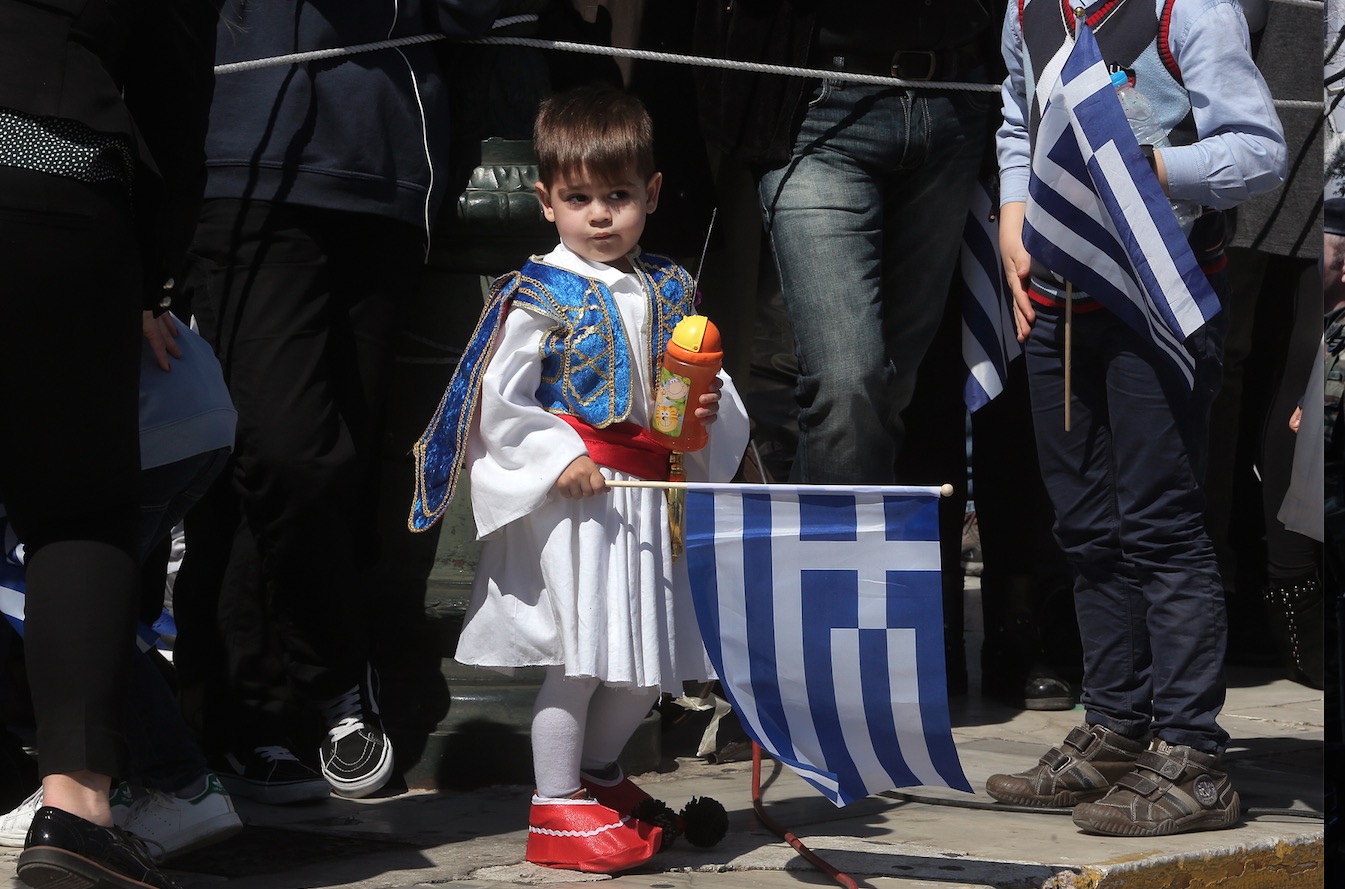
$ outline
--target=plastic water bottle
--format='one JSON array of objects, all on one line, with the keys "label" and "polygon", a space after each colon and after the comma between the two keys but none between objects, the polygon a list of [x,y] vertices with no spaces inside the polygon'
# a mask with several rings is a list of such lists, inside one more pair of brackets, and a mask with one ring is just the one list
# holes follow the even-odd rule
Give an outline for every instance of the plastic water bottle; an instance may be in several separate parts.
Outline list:
[{"label": "plastic water bottle", "polygon": [[659,369],[650,437],[674,451],[687,452],[701,450],[708,442],[708,432],[694,412],[700,404],[700,396],[708,391],[722,364],[722,347],[719,333],[715,325],[702,315],[687,315],[675,326]]},{"label": "plastic water bottle", "polygon": [[[1152,106],[1146,97],[1135,89],[1124,69],[1112,73],[1112,82],[1130,125],[1140,145],[1150,145],[1157,149],[1169,147],[1168,134],[1158,122]],[[1183,230],[1188,231],[1195,219],[1201,215],[1201,206],[1191,201],[1171,200],[1170,203]]]}]

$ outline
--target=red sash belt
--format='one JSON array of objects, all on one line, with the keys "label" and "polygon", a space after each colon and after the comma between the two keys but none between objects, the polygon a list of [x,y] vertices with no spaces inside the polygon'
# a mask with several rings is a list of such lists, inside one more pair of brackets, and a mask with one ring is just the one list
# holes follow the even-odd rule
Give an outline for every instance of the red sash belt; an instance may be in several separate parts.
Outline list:
[{"label": "red sash belt", "polygon": [[[1031,301],[1042,306],[1057,308],[1063,307],[1064,303],[1063,297],[1055,298],[1034,288],[1029,287],[1028,294]],[[1075,300],[1072,311],[1076,313],[1084,313],[1099,310],[1103,305],[1090,298],[1079,300]]]},{"label": "red sash belt", "polygon": [[652,439],[647,429],[634,423],[613,424],[601,429],[590,426],[570,415],[556,414],[578,432],[583,440],[591,458],[598,464],[647,480],[667,481],[669,477],[669,450]]}]

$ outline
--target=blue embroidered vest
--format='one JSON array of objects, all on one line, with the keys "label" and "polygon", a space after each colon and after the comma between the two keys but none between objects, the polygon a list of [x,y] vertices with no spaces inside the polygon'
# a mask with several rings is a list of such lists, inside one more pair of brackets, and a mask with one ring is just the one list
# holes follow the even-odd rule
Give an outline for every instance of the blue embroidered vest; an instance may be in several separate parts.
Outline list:
[{"label": "blue embroidered vest", "polygon": [[652,312],[649,343],[629,343],[611,292],[601,282],[535,260],[493,282],[485,308],[440,403],[426,429],[413,448],[416,475],[414,497],[408,525],[412,531],[426,530],[439,520],[451,500],[463,465],[467,438],[476,409],[481,380],[492,352],[499,327],[510,308],[517,305],[553,322],[541,345],[542,375],[536,398],[549,412],[569,414],[598,429],[628,419],[634,398],[651,394],[632,392],[632,360],[646,360],[652,375],[676,323],[695,306],[690,275],[670,259],[642,253],[632,258],[634,270],[650,300]]}]

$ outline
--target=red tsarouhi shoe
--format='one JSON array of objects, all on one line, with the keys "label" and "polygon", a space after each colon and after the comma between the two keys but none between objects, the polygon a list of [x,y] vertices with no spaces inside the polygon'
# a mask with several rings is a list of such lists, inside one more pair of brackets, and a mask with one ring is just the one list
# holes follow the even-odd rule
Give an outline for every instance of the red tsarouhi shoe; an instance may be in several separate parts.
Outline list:
[{"label": "red tsarouhi shoe", "polygon": [[623,815],[593,799],[548,799],[533,795],[525,860],[542,866],[596,873],[614,873],[635,867],[648,861],[662,847],[662,830],[628,815]]},{"label": "red tsarouhi shoe", "polygon": [[663,830],[663,848],[670,846],[676,836],[685,836],[688,842],[699,847],[713,847],[725,836],[728,824],[726,812],[721,804],[709,797],[693,798],[679,814],[664,802],[653,797],[635,784],[624,773],[617,781],[605,780],[581,771],[581,785],[595,800],[619,813],[632,816],[644,822],[658,826]]}]

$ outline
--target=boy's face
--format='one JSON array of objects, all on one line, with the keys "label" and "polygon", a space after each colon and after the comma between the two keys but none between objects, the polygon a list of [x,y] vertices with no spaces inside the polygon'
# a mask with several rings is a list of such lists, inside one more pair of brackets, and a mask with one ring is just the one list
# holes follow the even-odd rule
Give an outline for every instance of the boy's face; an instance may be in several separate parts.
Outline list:
[{"label": "boy's face", "polygon": [[560,240],[575,254],[587,260],[611,265],[626,271],[632,270],[626,256],[636,247],[642,234],[647,214],[656,210],[662,174],[656,173],[646,181],[641,180],[637,171],[632,166],[627,168],[618,181],[596,181],[585,169],[573,174],[556,176],[550,184],[537,183],[536,188],[546,219],[556,224]]}]

